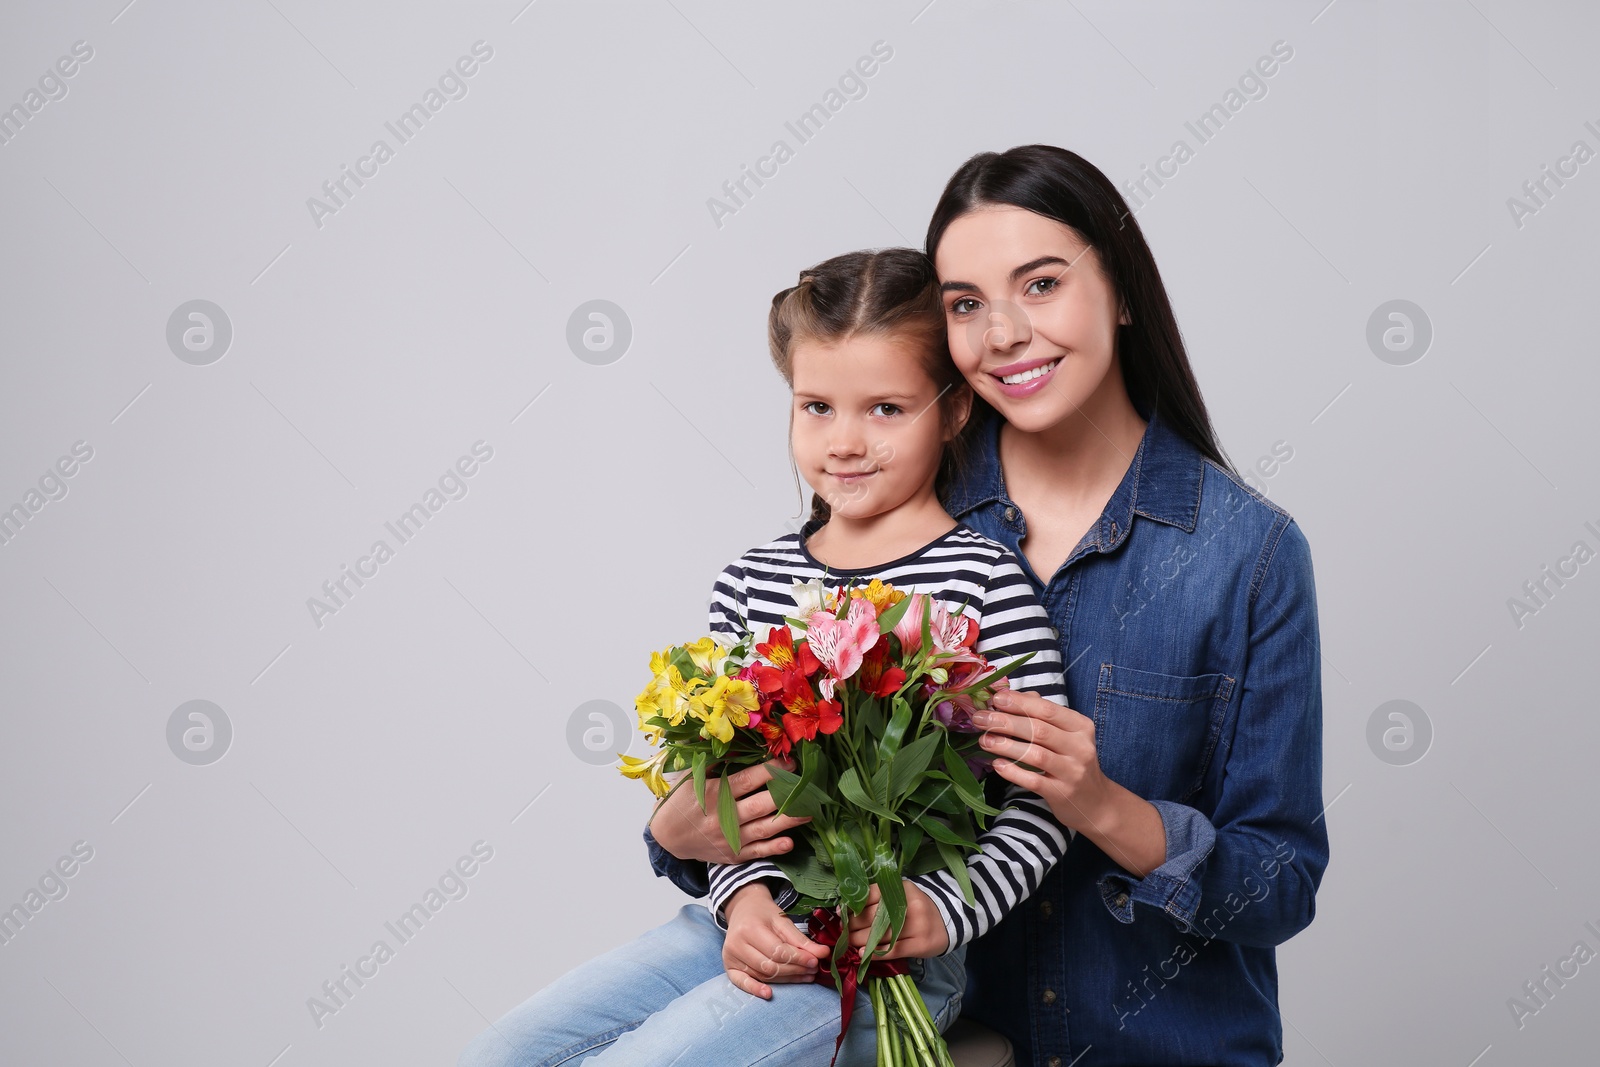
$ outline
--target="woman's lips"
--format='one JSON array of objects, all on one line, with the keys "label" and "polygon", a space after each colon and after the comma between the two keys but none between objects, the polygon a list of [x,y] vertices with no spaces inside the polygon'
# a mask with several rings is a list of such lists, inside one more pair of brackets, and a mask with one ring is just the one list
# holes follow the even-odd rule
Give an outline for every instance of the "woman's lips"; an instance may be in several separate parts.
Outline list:
[{"label": "woman's lips", "polygon": [[1029,396],[1043,388],[1058,367],[1061,356],[1056,358],[1021,361],[1003,366],[990,371],[1000,391],[1010,398],[1021,398]]}]

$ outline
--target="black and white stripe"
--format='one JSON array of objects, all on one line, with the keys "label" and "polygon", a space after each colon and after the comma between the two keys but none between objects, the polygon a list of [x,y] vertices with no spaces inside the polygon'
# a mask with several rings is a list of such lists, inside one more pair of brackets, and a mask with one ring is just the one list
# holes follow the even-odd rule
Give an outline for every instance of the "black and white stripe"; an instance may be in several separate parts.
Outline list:
[{"label": "black and white stripe", "polygon": [[[809,554],[803,541],[819,524],[812,520],[797,534],[790,534],[751,550],[724,568],[715,585],[710,606],[710,631],[734,641],[752,630],[761,641],[795,611],[793,584],[820,578],[826,587],[865,585],[874,577],[907,592],[919,592],[963,609],[980,627],[978,648],[997,668],[1032,651],[1032,658],[1008,677],[1014,688],[1036,692],[1055,703],[1066,705],[1060,654],[1050,622],[1014,556],[1005,546],[961,524],[916,552],[877,568],[829,570]],[[979,839],[980,851],[969,856],[968,865],[977,905],[968,905],[954,877],[946,870],[912,878],[933,900],[945,922],[951,952],[990,928],[1035,890],[1064,852],[1073,832],[1059,825],[1038,795],[1007,782],[1002,809]],[[736,889],[757,880],[771,878],[778,906],[789,909],[798,897],[775,863],[757,860],[731,865],[709,864],[709,907],[719,927],[726,929],[724,906]]]}]

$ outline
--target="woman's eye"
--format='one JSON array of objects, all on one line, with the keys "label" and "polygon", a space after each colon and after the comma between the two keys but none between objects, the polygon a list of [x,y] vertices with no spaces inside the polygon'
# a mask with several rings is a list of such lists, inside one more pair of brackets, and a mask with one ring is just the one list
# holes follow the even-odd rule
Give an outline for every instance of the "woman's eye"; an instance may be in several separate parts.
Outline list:
[{"label": "woman's eye", "polygon": [[951,313],[958,316],[968,314],[976,310],[977,301],[971,298],[960,298],[952,303],[950,308]]},{"label": "woman's eye", "polygon": [[873,411],[888,417],[901,413],[901,409],[898,405],[890,403],[881,403],[874,406]]},{"label": "woman's eye", "polygon": [[818,401],[807,402],[803,407],[802,410],[809,414],[821,416],[826,415],[828,406],[826,403]]},{"label": "woman's eye", "polygon": [[1059,283],[1059,279],[1050,277],[1032,280],[1024,291],[1030,295],[1043,295],[1052,291]]}]

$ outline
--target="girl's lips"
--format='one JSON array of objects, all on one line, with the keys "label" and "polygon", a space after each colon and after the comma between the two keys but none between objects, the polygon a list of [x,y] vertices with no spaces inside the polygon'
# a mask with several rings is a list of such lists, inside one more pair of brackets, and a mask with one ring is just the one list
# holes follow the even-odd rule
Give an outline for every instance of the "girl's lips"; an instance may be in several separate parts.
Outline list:
[{"label": "girl's lips", "polygon": [[[1032,395],[1042,389],[1059,367],[1060,357],[1052,359],[1029,360],[1007,365],[990,372],[993,376],[999,390],[1009,398],[1023,398]],[[1025,381],[1014,384],[1008,384],[1001,379],[1005,376],[1012,376],[1039,367],[1049,367],[1044,373]]]}]

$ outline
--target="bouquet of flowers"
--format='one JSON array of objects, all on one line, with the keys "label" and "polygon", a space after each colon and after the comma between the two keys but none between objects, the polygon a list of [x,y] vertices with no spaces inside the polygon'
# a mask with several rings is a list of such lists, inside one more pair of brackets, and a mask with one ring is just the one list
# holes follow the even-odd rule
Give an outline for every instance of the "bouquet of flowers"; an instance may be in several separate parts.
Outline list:
[{"label": "bouquet of flowers", "polygon": [[[902,929],[907,909],[903,878],[947,868],[973,903],[966,858],[995,808],[987,803],[979,780],[991,767],[970,719],[1029,657],[1017,657],[998,670],[976,651],[978,625],[957,607],[874,580],[869,585],[828,591],[819,580],[794,585],[796,613],[758,642],[754,633],[729,646],[709,637],[651,654],[652,680],[636,700],[640,728],[659,751],[644,759],[621,755],[623,775],[643,780],[659,798],[691,780],[703,812],[707,775],[719,774],[718,807],[722,831],[735,852],[740,846],[735,800],[727,778],[741,768],[789,754],[798,773],[774,767],[769,789],[781,812],[811,819],[796,830],[794,850],[773,859],[800,894],[811,938],[834,949],[816,978],[841,991],[841,1028],[834,1059],[848,1027],[858,984],[865,981],[876,1016],[879,1065],[951,1065],[950,1054],[902,960],[883,960],[849,947],[848,922],[865,909],[874,884],[881,895],[867,944],[893,943]],[[668,773],[692,772],[669,784]]]}]

